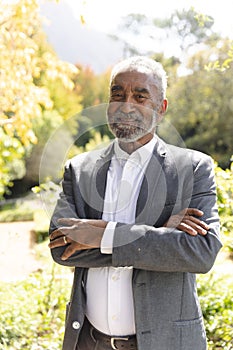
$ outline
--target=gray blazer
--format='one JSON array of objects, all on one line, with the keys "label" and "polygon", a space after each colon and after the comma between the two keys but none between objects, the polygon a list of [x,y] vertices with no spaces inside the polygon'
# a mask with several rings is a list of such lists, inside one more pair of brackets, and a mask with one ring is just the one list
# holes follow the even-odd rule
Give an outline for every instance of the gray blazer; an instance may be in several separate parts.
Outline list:
[{"label": "gray blazer", "polygon": [[[53,248],[52,253],[53,259],[59,264],[75,267],[74,279],[70,302],[67,311],[63,350],[75,350],[79,335],[84,321],[85,309],[85,284],[88,268],[110,266],[134,266],[132,283],[133,287],[137,341],[139,350],[206,350],[206,339],[202,315],[197,295],[195,273],[207,273],[212,267],[221,245],[219,237],[219,219],[216,204],[216,190],[214,178],[212,158],[199,152],[168,145],[158,138],[153,154],[145,173],[137,203],[135,224],[126,224],[118,223],[114,235],[114,246],[112,255],[101,254],[99,249],[93,249],[85,251],[78,251],[66,261],[60,260],[65,247]],[[102,214],[107,173],[113,150],[112,144],[105,149],[83,154],[73,158],[66,164],[63,182],[63,189],[51,220],[50,233],[58,226],[56,222],[59,217],[92,218],[101,218]],[[206,236],[199,235],[194,237],[174,228],[166,228],[162,227],[171,215],[177,213],[185,207],[193,207],[204,211],[203,219],[211,228]]]}]

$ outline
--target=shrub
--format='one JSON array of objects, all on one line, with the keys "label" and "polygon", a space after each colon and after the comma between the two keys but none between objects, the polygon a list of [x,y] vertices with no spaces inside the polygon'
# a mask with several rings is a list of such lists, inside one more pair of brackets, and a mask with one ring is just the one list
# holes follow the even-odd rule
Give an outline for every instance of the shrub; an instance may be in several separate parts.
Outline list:
[{"label": "shrub", "polygon": [[64,328],[65,307],[70,291],[70,284],[67,276],[69,276],[69,269],[64,270],[60,267],[53,264],[51,270],[46,272],[42,270],[29,276],[26,280],[20,282],[7,284],[0,283],[0,297],[1,301],[0,324],[0,350],[40,350],[44,349],[55,350],[61,348]]},{"label": "shrub", "polygon": [[33,219],[33,212],[30,208],[13,206],[11,209],[4,210],[0,212],[0,222],[7,222],[26,221],[32,221]]},{"label": "shrub", "polygon": [[233,230],[233,164],[232,162],[230,169],[223,170],[216,164],[215,168],[215,172],[217,188],[217,196],[221,227],[221,235],[224,246],[228,251],[232,258],[233,252],[233,240],[232,236]]},{"label": "shrub", "polygon": [[214,277],[213,274],[198,275],[198,292],[203,314],[208,341],[208,350],[232,350],[233,348],[233,282],[230,276],[228,277]]}]

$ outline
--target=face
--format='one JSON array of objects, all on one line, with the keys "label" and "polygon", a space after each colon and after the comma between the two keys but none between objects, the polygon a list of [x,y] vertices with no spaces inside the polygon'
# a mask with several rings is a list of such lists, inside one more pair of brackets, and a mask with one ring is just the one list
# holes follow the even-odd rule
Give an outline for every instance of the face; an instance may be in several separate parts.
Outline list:
[{"label": "face", "polygon": [[112,82],[110,89],[110,97],[108,111],[107,110],[109,127],[113,133],[120,141],[129,142],[139,141],[148,140],[148,136],[152,137],[157,123],[161,118],[166,109],[166,100],[160,101],[158,91],[154,83],[153,77],[147,74],[134,71],[127,71],[118,74]]}]

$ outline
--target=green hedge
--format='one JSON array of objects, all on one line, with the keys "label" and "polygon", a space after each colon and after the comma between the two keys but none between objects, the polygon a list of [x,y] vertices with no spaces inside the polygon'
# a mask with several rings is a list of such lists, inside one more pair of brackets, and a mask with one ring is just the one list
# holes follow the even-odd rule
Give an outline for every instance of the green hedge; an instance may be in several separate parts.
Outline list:
[{"label": "green hedge", "polygon": [[208,342],[208,349],[211,350],[233,350],[233,281],[231,276],[216,277],[214,274],[198,275],[198,292],[204,318]]},{"label": "green hedge", "polygon": [[[57,277],[58,271],[53,264],[52,270],[47,272],[40,271],[34,274],[30,275],[28,279],[17,283],[0,283],[0,290],[1,309],[0,316],[0,350],[40,350],[44,349],[55,350],[61,349],[61,345],[64,328],[65,307],[70,291],[70,283],[66,276],[69,269],[63,270],[64,275]],[[61,273],[60,267],[58,272]]]}]

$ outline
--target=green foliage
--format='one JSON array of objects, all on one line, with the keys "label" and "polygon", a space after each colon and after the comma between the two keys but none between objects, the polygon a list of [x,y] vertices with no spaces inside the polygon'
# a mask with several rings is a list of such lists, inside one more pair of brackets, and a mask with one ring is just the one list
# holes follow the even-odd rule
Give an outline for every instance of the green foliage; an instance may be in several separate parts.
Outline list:
[{"label": "green foliage", "polygon": [[0,222],[8,222],[27,221],[31,221],[33,220],[34,210],[29,207],[28,205],[24,205],[21,203],[15,203],[15,204],[8,206],[4,210],[4,207],[0,212]]},{"label": "green foliage", "polygon": [[[113,39],[118,40],[123,44],[124,56],[127,57],[131,55],[140,54],[153,55],[156,51],[156,43],[160,44],[161,48],[157,49],[158,51],[165,50],[162,43],[165,41],[169,43],[169,38],[174,38],[172,44],[176,46],[176,52],[178,57],[184,56],[187,52],[189,48],[197,44],[208,42],[212,36],[217,36],[212,29],[214,22],[213,18],[207,15],[199,13],[192,6],[190,9],[176,10],[171,14],[169,18],[156,18],[146,17],[145,15],[133,13],[122,18],[116,34],[110,35]],[[138,44],[140,42],[140,47]]]},{"label": "green foliage", "polygon": [[79,69],[79,74],[77,74],[73,80],[75,84],[75,92],[79,95],[77,96],[82,96],[81,102],[84,109],[92,106],[108,102],[109,86],[110,71],[108,70],[100,75],[96,75],[92,69],[88,66],[81,65],[80,63],[75,66]]},{"label": "green foliage", "polygon": [[230,169],[222,170],[216,163],[215,170],[215,174],[217,187],[217,191],[218,205],[220,217],[221,229],[222,238],[224,245],[233,258],[233,163],[231,163]]},{"label": "green foliage", "polygon": [[[221,216],[230,215],[228,216],[233,215],[233,163],[231,163],[231,165],[230,169],[222,170],[216,163],[215,168],[215,175],[217,186],[217,193],[219,212]],[[232,160],[233,162],[233,158],[232,156]]]},{"label": "green foliage", "polygon": [[7,191],[8,187],[13,185],[13,180],[22,177],[25,173],[25,167],[24,163],[23,158],[25,151],[20,142],[16,137],[12,137],[6,134],[3,129],[0,128],[0,187],[0,199],[4,193],[10,191]]},{"label": "green foliage", "polygon": [[71,149],[71,151],[69,154],[69,158],[77,154],[81,154],[82,153],[91,151],[97,149],[102,148],[108,145],[110,141],[109,137],[107,135],[101,136],[100,132],[95,132],[93,135],[85,145],[84,147],[75,148]]},{"label": "green foliage", "polygon": [[211,274],[198,276],[198,292],[204,319],[208,342],[208,350],[215,350],[219,349],[230,350],[233,348],[233,283],[231,278],[223,277],[216,278]]},{"label": "green foliage", "polygon": [[[55,110],[61,115],[63,119],[67,119],[67,109],[70,109],[71,96],[75,97],[76,113],[80,110],[79,98],[71,92],[74,86],[72,79],[74,75],[78,72],[75,66],[60,60],[49,46],[42,28],[41,21],[39,14],[39,3],[35,0],[21,0],[16,2],[4,2],[0,8],[0,41],[1,53],[0,60],[1,80],[0,84],[1,94],[0,119],[0,157],[1,161],[0,186],[0,197],[2,197],[14,179],[18,179],[23,177],[25,173],[25,155],[27,155],[33,144],[40,142],[39,136],[36,128],[38,124],[34,120],[43,119],[43,112]],[[68,107],[64,108],[65,103],[64,100],[66,96],[68,103]]]},{"label": "green foliage", "polygon": [[171,15],[168,27],[175,33],[177,38],[180,43],[180,47],[182,51],[187,49],[195,44],[207,41],[208,37],[212,34],[212,27],[214,23],[213,18],[207,15],[201,14],[196,11],[192,6],[190,9],[181,11],[177,10]]},{"label": "green foliage", "polygon": [[219,60],[215,60],[214,62],[209,62],[209,63],[205,65],[205,68],[208,72],[212,70],[217,70],[222,72],[231,67],[233,60],[233,43],[231,43],[231,45],[228,51],[225,52],[227,52],[227,56],[225,59],[220,62]]},{"label": "green foliage", "polygon": [[[216,54],[216,50],[214,47],[199,52],[190,58],[188,67],[190,74],[178,77],[169,88],[169,109],[166,117],[176,129],[185,143],[187,147],[199,150],[211,155],[223,169],[229,167],[229,161],[232,154],[233,146],[232,129],[233,131],[233,113],[232,96],[233,92],[232,79],[232,67],[224,72],[214,71],[207,73],[204,66],[211,56]],[[172,139],[168,129],[166,132],[166,139]],[[224,46],[222,54],[224,57],[225,47]]]},{"label": "green foliage", "polygon": [[70,275],[67,268],[65,275],[63,269],[56,267],[54,263],[50,270],[40,271],[31,275],[24,281],[15,283],[7,284],[0,283],[0,296],[1,302],[0,325],[0,350],[40,350],[45,349],[56,350],[61,347],[64,328],[65,307],[70,291],[70,283],[69,279]]},{"label": "green foliage", "polygon": [[0,222],[9,222],[26,221],[32,221],[33,219],[33,213],[31,210],[24,208],[25,209],[18,208],[16,208],[12,210],[6,210],[0,213]]}]

